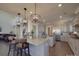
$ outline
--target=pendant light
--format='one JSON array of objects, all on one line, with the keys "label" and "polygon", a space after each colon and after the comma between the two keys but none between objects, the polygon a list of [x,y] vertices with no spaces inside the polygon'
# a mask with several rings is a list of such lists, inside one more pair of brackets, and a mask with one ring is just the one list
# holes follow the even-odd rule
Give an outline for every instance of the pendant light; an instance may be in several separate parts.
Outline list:
[{"label": "pendant light", "polygon": [[20,20],[20,15],[22,14],[18,13],[17,12],[18,19],[17,17],[16,26],[18,26],[19,27],[21,23]]},{"label": "pendant light", "polygon": [[35,13],[31,15],[32,21],[32,22],[37,23],[38,23],[40,18],[41,18],[39,14],[37,14],[37,4],[35,3],[34,5],[35,9],[34,7],[35,11],[34,10]]},{"label": "pendant light", "polygon": [[28,9],[24,8],[24,15],[23,24],[27,24],[26,14],[27,10]]}]

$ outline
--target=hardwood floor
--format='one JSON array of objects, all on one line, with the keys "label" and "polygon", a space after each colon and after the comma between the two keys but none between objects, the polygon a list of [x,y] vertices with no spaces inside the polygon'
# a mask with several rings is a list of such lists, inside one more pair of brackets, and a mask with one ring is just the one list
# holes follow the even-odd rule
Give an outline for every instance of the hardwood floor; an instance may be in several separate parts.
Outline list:
[{"label": "hardwood floor", "polygon": [[70,47],[67,42],[59,41],[57,41],[54,47],[49,47],[49,56],[73,56],[74,55]]}]

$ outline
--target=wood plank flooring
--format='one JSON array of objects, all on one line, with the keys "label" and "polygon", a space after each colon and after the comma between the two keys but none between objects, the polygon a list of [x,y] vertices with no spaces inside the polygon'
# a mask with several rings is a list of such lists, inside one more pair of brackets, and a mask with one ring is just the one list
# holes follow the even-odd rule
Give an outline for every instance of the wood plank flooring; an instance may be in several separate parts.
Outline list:
[{"label": "wood plank flooring", "polygon": [[67,42],[59,41],[57,41],[54,47],[49,47],[49,56],[73,56],[74,55],[70,47]]}]

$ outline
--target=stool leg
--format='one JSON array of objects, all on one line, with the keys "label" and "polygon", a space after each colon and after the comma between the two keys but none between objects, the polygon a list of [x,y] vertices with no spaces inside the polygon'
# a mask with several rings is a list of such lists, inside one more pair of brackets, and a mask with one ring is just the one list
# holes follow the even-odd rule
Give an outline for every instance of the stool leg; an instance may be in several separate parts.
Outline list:
[{"label": "stool leg", "polygon": [[11,45],[9,45],[9,46],[8,57],[10,55]]},{"label": "stool leg", "polygon": [[25,48],[24,51],[25,57],[27,55],[26,50]]},{"label": "stool leg", "polygon": [[19,48],[17,50],[17,57],[20,53],[20,56],[22,56],[22,50],[23,49]]},{"label": "stool leg", "polygon": [[20,48],[20,54],[22,57],[22,48]]},{"label": "stool leg", "polygon": [[16,53],[17,57],[19,53],[19,48],[17,48],[17,55]]},{"label": "stool leg", "polygon": [[13,55],[14,56],[15,56],[16,46],[14,44]]},{"label": "stool leg", "polygon": [[30,56],[29,45],[28,47],[28,55]]}]

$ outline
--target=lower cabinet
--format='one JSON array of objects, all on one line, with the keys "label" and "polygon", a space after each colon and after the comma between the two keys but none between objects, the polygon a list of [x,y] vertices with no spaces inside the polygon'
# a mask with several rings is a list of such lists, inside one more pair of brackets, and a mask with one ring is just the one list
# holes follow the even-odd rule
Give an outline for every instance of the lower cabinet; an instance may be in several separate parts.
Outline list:
[{"label": "lower cabinet", "polygon": [[69,35],[68,34],[66,35],[61,36],[61,41],[63,41],[68,42],[68,43],[72,50],[75,56],[79,56],[79,39],[73,38]]},{"label": "lower cabinet", "polygon": [[48,56],[49,55],[48,51],[49,53],[49,47],[48,42],[45,42],[39,45],[37,45],[29,44],[30,50],[30,52],[31,56]]},{"label": "lower cabinet", "polygon": [[72,50],[75,56],[79,56],[79,40],[74,38],[70,38],[69,40],[68,38],[68,43]]},{"label": "lower cabinet", "polygon": [[77,41],[73,44],[75,44],[75,55],[79,56],[79,40],[78,39],[74,41]]}]

